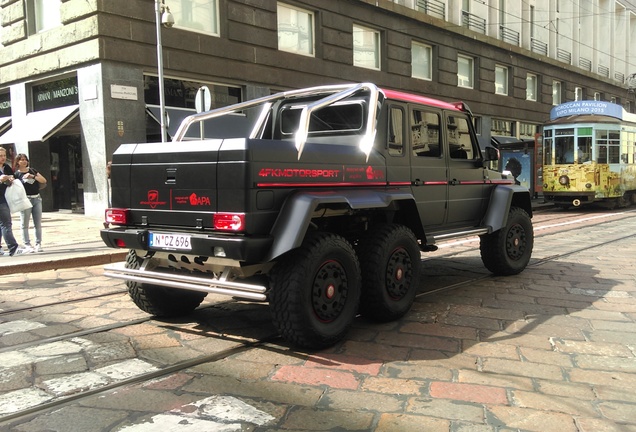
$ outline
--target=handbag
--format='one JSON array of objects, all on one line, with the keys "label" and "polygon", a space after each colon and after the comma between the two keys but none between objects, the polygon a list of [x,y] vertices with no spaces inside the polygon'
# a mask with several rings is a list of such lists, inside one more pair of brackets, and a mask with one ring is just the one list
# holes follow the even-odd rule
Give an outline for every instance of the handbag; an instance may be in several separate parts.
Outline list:
[{"label": "handbag", "polygon": [[11,213],[14,213],[22,211],[32,207],[32,205],[26,194],[24,187],[21,181],[13,181],[13,183],[6,188],[5,193],[5,198],[9,207]]}]

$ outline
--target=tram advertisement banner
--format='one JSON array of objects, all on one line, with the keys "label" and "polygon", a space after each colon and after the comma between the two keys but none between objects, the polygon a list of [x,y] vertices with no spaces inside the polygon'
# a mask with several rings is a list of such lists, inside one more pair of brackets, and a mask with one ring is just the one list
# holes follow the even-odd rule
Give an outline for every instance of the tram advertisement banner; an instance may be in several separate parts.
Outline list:
[{"label": "tram advertisement banner", "polygon": [[503,150],[500,152],[501,156],[501,163],[502,171],[509,171],[515,179],[515,182],[526,188],[532,192],[533,190],[534,166],[532,154],[520,149],[518,150]]}]

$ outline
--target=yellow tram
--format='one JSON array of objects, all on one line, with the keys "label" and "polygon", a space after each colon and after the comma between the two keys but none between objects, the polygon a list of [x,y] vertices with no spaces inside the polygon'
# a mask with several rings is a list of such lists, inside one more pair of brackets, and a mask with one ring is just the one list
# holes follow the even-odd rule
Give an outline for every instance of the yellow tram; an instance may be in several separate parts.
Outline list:
[{"label": "yellow tram", "polygon": [[636,114],[626,112],[620,105],[599,101],[574,101],[555,106],[550,112],[550,121],[543,126],[543,193],[545,200],[566,208],[572,206],[595,203],[610,207],[625,206],[636,203],[636,146]]}]

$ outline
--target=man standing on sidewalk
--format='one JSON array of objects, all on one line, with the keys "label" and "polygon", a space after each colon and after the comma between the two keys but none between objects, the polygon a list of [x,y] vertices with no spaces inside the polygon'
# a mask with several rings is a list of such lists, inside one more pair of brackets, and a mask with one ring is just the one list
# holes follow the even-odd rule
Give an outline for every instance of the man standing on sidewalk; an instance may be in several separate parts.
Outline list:
[{"label": "man standing on sidewalk", "polygon": [[12,232],[12,224],[11,213],[5,197],[6,188],[11,185],[14,179],[12,169],[6,162],[7,157],[5,148],[0,147],[0,229],[2,236],[6,243],[9,250],[9,255],[13,256],[18,249],[18,244]]}]

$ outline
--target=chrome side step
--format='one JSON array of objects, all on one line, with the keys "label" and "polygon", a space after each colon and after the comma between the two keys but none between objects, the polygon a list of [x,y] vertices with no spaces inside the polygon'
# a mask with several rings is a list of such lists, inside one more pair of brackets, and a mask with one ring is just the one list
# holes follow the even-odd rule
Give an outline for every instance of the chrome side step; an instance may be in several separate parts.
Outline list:
[{"label": "chrome side step", "polygon": [[125,263],[121,262],[110,265],[104,267],[104,275],[110,277],[123,280],[187,290],[198,291],[209,293],[225,295],[257,301],[266,301],[266,286],[229,281],[224,276],[220,277],[207,277],[188,275],[171,272],[167,273],[145,270],[130,269],[125,267]]},{"label": "chrome side step", "polygon": [[488,228],[475,228],[477,229],[466,230],[464,231],[445,234],[434,235],[433,238],[434,242],[436,242],[456,238],[473,236],[487,234],[490,232]]}]

